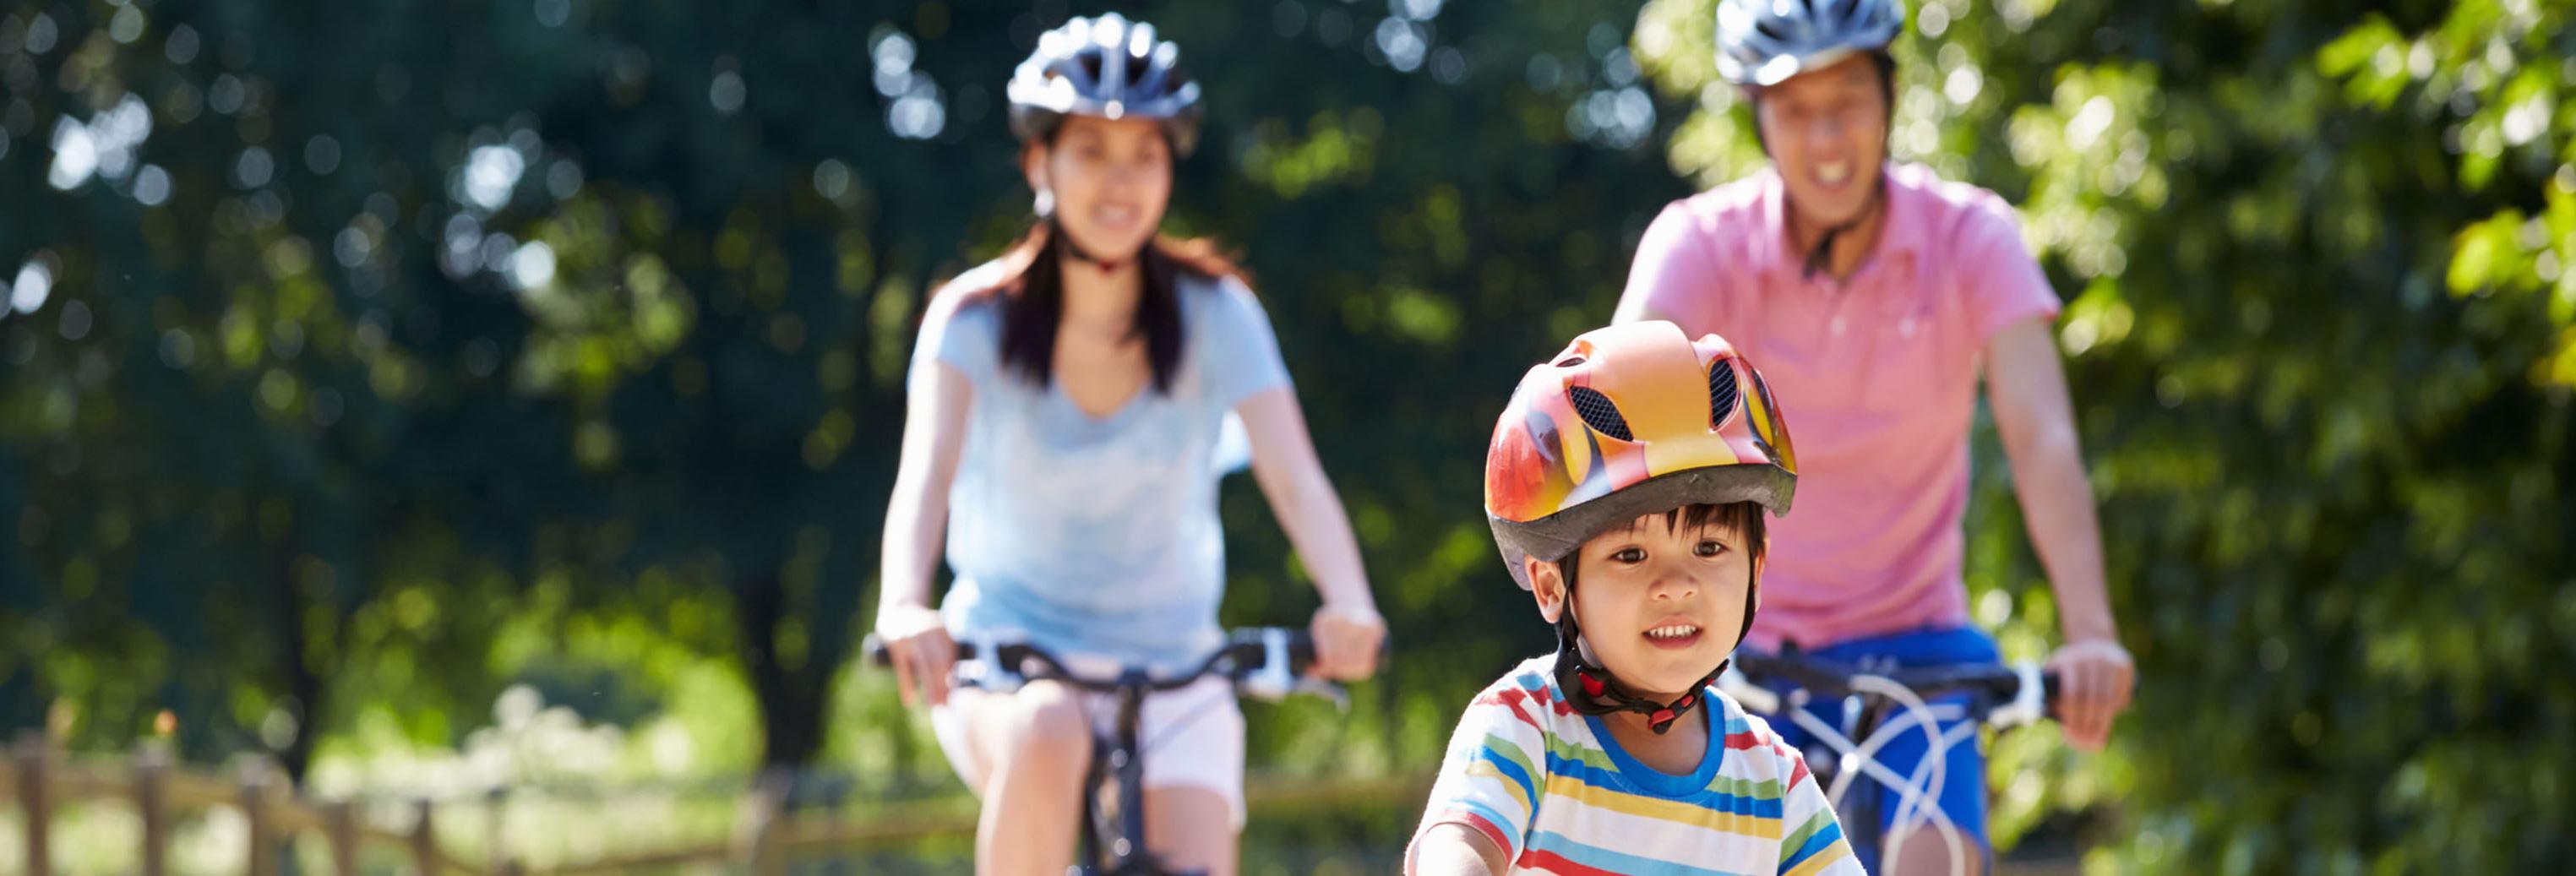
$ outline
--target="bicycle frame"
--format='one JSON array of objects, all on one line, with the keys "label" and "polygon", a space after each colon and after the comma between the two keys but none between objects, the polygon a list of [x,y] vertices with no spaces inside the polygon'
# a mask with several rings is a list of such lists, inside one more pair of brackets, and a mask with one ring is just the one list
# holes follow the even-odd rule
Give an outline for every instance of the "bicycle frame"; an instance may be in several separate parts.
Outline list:
[{"label": "bicycle frame", "polygon": [[[1163,870],[1145,847],[1140,707],[1152,684],[1140,669],[1123,669],[1116,683],[1117,717],[1111,739],[1095,737],[1092,757],[1081,796],[1085,824],[1078,834],[1077,871],[1085,876],[1193,876],[1197,871],[1178,873]],[[1114,827],[1105,823],[1098,806],[1102,789],[1114,771],[1117,791]],[[1103,865],[1102,837],[1115,833],[1108,845],[1109,861]]]},{"label": "bicycle frame", "polygon": [[[1273,701],[1297,692],[1327,697],[1347,709],[1347,696],[1335,685],[1299,675],[1314,659],[1313,645],[1306,631],[1286,628],[1240,629],[1191,672],[1159,677],[1143,666],[1122,666],[1109,678],[1082,677],[1042,648],[985,637],[957,641],[960,678],[965,683],[1008,689],[1030,680],[1053,680],[1087,692],[1110,694],[1117,702],[1113,730],[1106,738],[1093,733],[1093,755],[1083,783],[1074,873],[1083,876],[1198,876],[1199,871],[1168,871],[1156,861],[1146,846],[1141,728],[1141,710],[1147,695],[1183,689],[1212,674],[1228,678],[1240,694]],[[873,663],[886,665],[884,647],[871,634],[861,646]],[[1115,781],[1115,809],[1104,814],[1101,807],[1102,791]]]}]

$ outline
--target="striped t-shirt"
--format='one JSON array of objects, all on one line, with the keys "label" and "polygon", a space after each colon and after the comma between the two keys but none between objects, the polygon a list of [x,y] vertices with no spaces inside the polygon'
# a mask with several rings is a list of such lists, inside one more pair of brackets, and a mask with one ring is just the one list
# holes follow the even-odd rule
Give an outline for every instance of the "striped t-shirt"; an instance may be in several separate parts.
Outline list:
[{"label": "striped t-shirt", "polygon": [[1622,749],[1599,719],[1572,711],[1555,684],[1553,655],[1529,660],[1479,694],[1459,723],[1416,837],[1436,824],[1458,824],[1482,833],[1504,851],[1513,874],[1790,874],[1862,875],[1830,806],[1797,752],[1778,741],[1768,725],[1712,686],[1704,694],[1711,737],[1708,753],[1695,773],[1675,776],[1644,765]]}]

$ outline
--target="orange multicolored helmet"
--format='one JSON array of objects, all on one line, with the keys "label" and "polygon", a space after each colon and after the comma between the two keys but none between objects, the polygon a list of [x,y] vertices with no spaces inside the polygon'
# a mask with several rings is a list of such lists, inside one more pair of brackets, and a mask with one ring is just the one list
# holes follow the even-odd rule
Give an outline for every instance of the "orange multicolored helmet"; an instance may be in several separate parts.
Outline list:
[{"label": "orange multicolored helmet", "polygon": [[1562,353],[1526,372],[1497,425],[1486,461],[1485,504],[1489,524],[1514,579],[1526,590],[1530,586],[1521,556],[1556,562],[1599,533],[1642,516],[1692,505],[1756,501],[1779,517],[1789,510],[1796,479],[1795,457],[1787,427],[1760,374],[1724,339],[1712,333],[1693,340],[1671,322],[1649,321],[1601,328],[1579,335]]}]

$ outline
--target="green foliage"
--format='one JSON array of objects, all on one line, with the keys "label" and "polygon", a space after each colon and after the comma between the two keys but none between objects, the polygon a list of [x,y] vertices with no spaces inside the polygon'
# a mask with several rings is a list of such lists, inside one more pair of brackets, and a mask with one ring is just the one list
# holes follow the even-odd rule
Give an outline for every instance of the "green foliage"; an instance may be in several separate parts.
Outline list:
[{"label": "green foliage", "polygon": [[[997,249],[1028,217],[998,107],[998,84],[1054,6],[1027,13],[918,6],[734,10],[715,17],[585,3],[309,11],[175,3],[33,8],[0,19],[13,103],[0,169],[19,209],[0,219],[0,250],[44,275],[0,325],[6,429],[0,491],[16,546],[5,564],[8,693],[23,724],[53,711],[76,743],[116,748],[169,708],[192,758],[275,747],[300,770],[319,738],[461,745],[504,685],[525,680],[594,719],[704,708],[675,652],[725,668],[759,705],[767,759],[836,761],[938,780],[926,740],[867,673],[840,674],[865,606],[898,430],[902,369],[927,288]],[[1476,658],[1402,663],[1348,722],[1304,704],[1269,713],[1258,744],[1295,771],[1416,769],[1436,755],[1454,705],[1545,636],[1496,576],[1472,512],[1491,400],[1526,362],[1609,309],[1633,238],[1660,203],[1685,191],[1654,159],[1659,116],[1623,46],[1631,11],[1555,1],[1512,9],[1410,4],[1422,22],[1332,0],[1280,4],[1252,18],[1181,3],[1139,10],[1190,49],[1210,92],[1206,148],[1184,166],[1170,224],[1245,249],[1406,646]],[[1249,483],[1227,488],[1237,573],[1229,622],[1301,623],[1315,602]]]},{"label": "green foliage", "polygon": [[[49,724],[84,748],[122,750],[168,709],[190,760],[268,748],[339,782],[490,739],[494,698],[519,682],[592,724],[625,727],[614,776],[819,761],[857,771],[859,794],[903,795],[949,782],[921,719],[848,657],[867,612],[901,416],[901,375],[928,288],[994,252],[1029,220],[998,91],[1039,25],[1083,8],[893,3],[685,8],[581,1],[336,7],[76,0],[0,13],[0,520],[0,728]],[[1997,744],[2001,837],[2067,808],[2096,808],[2105,870],[2504,871],[2567,857],[2569,682],[2555,675],[2572,642],[2569,395],[2576,386],[2576,48],[2563,1],[2401,2],[2359,19],[2321,2],[1922,1],[1901,43],[1894,153],[2010,196],[2069,308],[2059,327],[2102,508],[2114,599],[2144,673],[2111,755],[2077,760],[2043,730]],[[1244,253],[1395,630],[1397,661],[1346,717],[1313,702],[1251,707],[1255,765],[1296,776],[1428,771],[1467,696],[1549,639],[1476,520],[1482,442],[1519,371],[1610,311],[1637,234],[1669,200],[1760,166],[1739,96],[1711,80],[1711,4],[1284,2],[1126,4],[1183,44],[1209,94],[1203,148],[1181,166],[1169,225]],[[1977,612],[2020,657],[2045,651],[2055,619],[1992,441],[1980,442],[1968,569]],[[1228,482],[1229,623],[1301,623],[1316,603],[1256,489]]]}]

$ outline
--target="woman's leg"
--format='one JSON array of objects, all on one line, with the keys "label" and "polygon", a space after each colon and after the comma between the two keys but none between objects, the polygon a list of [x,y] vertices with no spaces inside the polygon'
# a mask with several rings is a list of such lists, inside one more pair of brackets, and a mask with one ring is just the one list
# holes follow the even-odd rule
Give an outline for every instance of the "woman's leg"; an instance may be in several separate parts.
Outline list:
[{"label": "woman's leg", "polygon": [[1146,793],[1147,843],[1158,860],[1172,871],[1200,871],[1212,876],[1233,876],[1237,871],[1239,828],[1234,819],[1232,802],[1219,791],[1200,787],[1174,786],[1148,789]]},{"label": "woman's leg", "polygon": [[1070,865],[1081,811],[1078,802],[1092,750],[1092,733],[1078,692],[1054,682],[1032,681],[1015,692],[1001,693],[961,687],[950,694],[949,707],[967,743],[969,762],[959,770],[982,799],[976,839],[977,872],[986,876],[1061,876]]},{"label": "woman's leg", "polygon": [[1238,841],[1243,824],[1244,720],[1229,683],[1211,678],[1181,690],[1155,695],[1145,701],[1141,716],[1147,847],[1166,868],[1178,871],[1203,871],[1213,876],[1233,876],[1238,870]]}]

